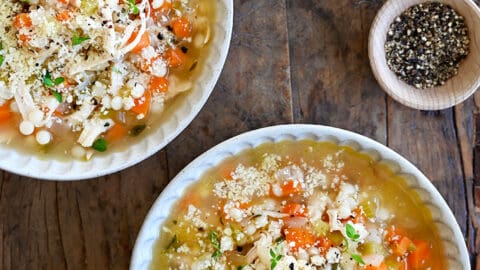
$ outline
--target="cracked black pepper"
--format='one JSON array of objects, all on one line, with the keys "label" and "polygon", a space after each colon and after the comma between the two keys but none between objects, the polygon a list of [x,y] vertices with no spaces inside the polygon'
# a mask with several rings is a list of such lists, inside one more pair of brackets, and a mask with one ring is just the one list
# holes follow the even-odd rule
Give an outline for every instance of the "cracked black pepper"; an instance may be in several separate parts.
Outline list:
[{"label": "cracked black pepper", "polygon": [[444,85],[447,80],[458,74],[459,65],[469,52],[469,44],[468,29],[462,16],[449,6],[436,2],[426,2],[409,8],[396,18],[389,28],[385,45],[387,65],[400,79],[417,88],[422,89]]}]

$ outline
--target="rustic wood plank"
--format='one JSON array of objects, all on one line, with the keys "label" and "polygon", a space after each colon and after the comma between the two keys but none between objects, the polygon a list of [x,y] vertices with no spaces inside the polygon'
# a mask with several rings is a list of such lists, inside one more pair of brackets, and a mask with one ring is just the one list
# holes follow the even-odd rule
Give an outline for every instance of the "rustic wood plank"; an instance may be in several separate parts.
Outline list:
[{"label": "rustic wood plank", "polygon": [[150,207],[169,180],[168,176],[165,150],[139,164],[120,173],[90,181],[86,181],[58,184],[58,204],[60,225],[65,253],[65,259],[69,269],[127,269],[129,264],[130,256],[137,234]]},{"label": "rustic wood plank", "polygon": [[462,165],[455,127],[455,121],[452,109],[434,112],[423,112],[407,108],[394,101],[389,98],[388,115],[388,128],[389,146],[416,165],[433,183],[441,193],[452,210],[465,236],[467,235],[467,230],[468,214],[465,195],[465,182],[463,176]]},{"label": "rustic wood plank", "polygon": [[291,105],[291,97],[285,3],[277,0],[251,1],[234,1],[235,7],[234,28],[229,57],[219,81],[211,97],[195,121],[176,139],[167,148],[170,176],[172,177],[189,162],[194,158],[212,146],[222,141],[245,131],[282,123],[288,123],[292,121]]},{"label": "rustic wood plank", "polygon": [[478,160],[474,161],[474,156],[475,136],[475,132],[480,132],[480,125],[479,104],[476,104],[472,97],[465,102],[455,107],[455,118],[457,133],[462,161],[466,192],[467,205],[469,214],[467,228],[467,245],[470,251],[473,255],[478,254],[479,247],[478,240],[478,233],[480,229],[480,225],[479,221],[480,215],[480,211],[477,210],[476,205],[480,205],[476,199],[476,196],[478,187],[475,186],[476,179],[474,173],[478,166]]},{"label": "rustic wood plank", "polygon": [[302,1],[288,0],[287,5],[291,63],[292,83],[295,113],[295,122],[324,124],[352,130],[375,139],[386,144],[386,130],[385,95],[376,83],[370,70],[367,47],[369,27],[380,5],[379,1]]},{"label": "rustic wood plank", "polygon": [[61,183],[34,180],[4,173],[2,179],[0,203],[0,211],[1,269],[128,269],[131,251],[137,234],[149,208],[168,182],[165,150],[138,165],[119,173],[102,178],[85,181]]}]

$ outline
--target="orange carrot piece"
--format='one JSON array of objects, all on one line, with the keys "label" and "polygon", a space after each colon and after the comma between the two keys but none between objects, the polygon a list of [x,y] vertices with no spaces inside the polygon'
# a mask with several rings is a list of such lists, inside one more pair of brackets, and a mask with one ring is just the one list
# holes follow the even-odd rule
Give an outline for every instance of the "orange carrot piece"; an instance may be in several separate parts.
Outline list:
[{"label": "orange carrot piece", "polygon": [[151,92],[149,91],[145,91],[144,96],[135,100],[135,106],[130,110],[133,112],[137,114],[142,114],[145,116],[148,114],[150,106],[151,100]]},{"label": "orange carrot piece", "polygon": [[407,258],[408,264],[409,269],[421,269],[424,265],[429,257],[430,255],[431,246],[428,242],[420,240],[414,240],[413,243],[415,246],[415,250],[411,252]]},{"label": "orange carrot piece", "polygon": [[30,15],[27,13],[20,13],[14,18],[14,22],[13,23],[14,27],[18,29],[31,27],[32,25],[32,21]]},{"label": "orange carrot piece", "polygon": [[106,133],[105,135],[105,139],[109,142],[112,142],[117,141],[125,137],[127,133],[127,130],[123,124],[119,123],[115,123]]},{"label": "orange carrot piece", "polygon": [[0,124],[4,124],[11,120],[11,112],[9,103],[8,102],[1,106],[0,107]]},{"label": "orange carrot piece", "polygon": [[326,253],[331,247],[335,246],[334,242],[329,239],[330,238],[324,237],[322,237],[316,240],[315,246],[319,248],[323,248],[320,250],[324,253]]},{"label": "orange carrot piece", "polygon": [[285,205],[282,210],[282,213],[285,213],[291,216],[304,217],[308,214],[308,208],[303,204],[292,203]]},{"label": "orange carrot piece", "polygon": [[190,22],[187,18],[183,17],[181,17],[179,18],[174,20],[171,25],[173,30],[173,32],[177,37],[182,38],[186,38],[190,36],[192,31],[192,26]]},{"label": "orange carrot piece", "polygon": [[300,248],[306,249],[307,248],[314,246],[315,242],[316,242],[315,237],[311,232],[303,228],[285,228],[284,231],[286,241],[289,243],[289,247],[294,251],[296,251]]},{"label": "orange carrot piece", "polygon": [[57,20],[62,22],[69,21],[73,16],[72,12],[69,10],[64,10],[60,12],[59,12],[56,17]]},{"label": "orange carrot piece", "polygon": [[286,196],[286,195],[297,194],[301,192],[302,190],[301,183],[295,180],[290,180],[285,182],[284,182],[282,186],[283,195]]},{"label": "orange carrot piece", "polygon": [[[149,46],[150,46],[151,42],[150,37],[147,30],[142,36],[139,42],[131,51],[133,53],[139,53],[145,48]],[[128,41],[128,43],[132,43],[137,37],[138,33],[138,31],[134,31],[130,37]]]},{"label": "orange carrot piece", "polygon": [[392,247],[392,250],[395,255],[402,256],[413,249],[414,249],[414,245],[412,241],[407,237],[403,236],[399,241],[394,243]]},{"label": "orange carrot piece", "polygon": [[168,79],[164,77],[160,77],[152,76],[150,79],[150,90],[154,93],[163,93],[167,92],[169,87],[169,83]]},{"label": "orange carrot piece", "polygon": [[172,48],[166,51],[166,58],[169,64],[169,66],[173,68],[181,66],[185,60],[186,56],[181,50],[182,49],[177,48],[173,49]]}]

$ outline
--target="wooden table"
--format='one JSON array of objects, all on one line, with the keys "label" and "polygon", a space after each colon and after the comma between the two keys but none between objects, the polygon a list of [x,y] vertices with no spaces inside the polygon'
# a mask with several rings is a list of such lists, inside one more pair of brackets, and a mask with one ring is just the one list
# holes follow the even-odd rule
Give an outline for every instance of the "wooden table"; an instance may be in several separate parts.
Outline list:
[{"label": "wooden table", "polygon": [[147,211],[165,186],[179,171],[198,155],[220,142],[245,131],[272,125],[290,123],[313,123],[333,126],[355,131],[387,145],[417,165],[433,182],[452,209],[466,239],[474,267],[480,246],[480,207],[480,93],[455,108],[436,112],[417,111],[403,106],[389,98],[379,87],[370,70],[367,52],[368,33],[371,23],[383,0],[235,0],[234,33],[229,56],[222,75],[213,94],[202,111],[189,127],[165,149],[138,165],[119,173],[87,181],[61,183],[28,179],[5,172],[0,173],[0,269],[127,269],[134,242]]}]

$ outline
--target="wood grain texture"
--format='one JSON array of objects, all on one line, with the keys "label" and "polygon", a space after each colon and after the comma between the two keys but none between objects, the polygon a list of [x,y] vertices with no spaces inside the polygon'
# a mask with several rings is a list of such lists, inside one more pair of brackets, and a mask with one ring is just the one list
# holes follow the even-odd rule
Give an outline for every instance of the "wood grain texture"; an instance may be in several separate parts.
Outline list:
[{"label": "wood grain texture", "polygon": [[220,79],[212,95],[204,108],[194,122],[175,140],[167,148],[170,176],[172,177],[191,160],[217,143],[246,131],[276,124],[289,123],[292,119],[291,96],[285,2],[276,0],[251,1],[235,1],[235,11],[233,35],[228,60]]},{"label": "wood grain texture", "polygon": [[369,27],[376,11],[381,6],[374,2],[362,4],[356,1],[298,1],[292,0],[287,2],[293,96],[295,122],[329,125],[355,131],[384,143],[386,142],[386,131],[385,96],[373,78],[368,62],[367,49]]}]

